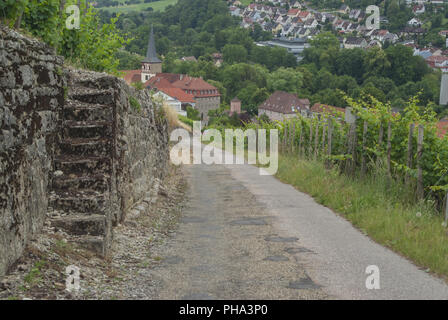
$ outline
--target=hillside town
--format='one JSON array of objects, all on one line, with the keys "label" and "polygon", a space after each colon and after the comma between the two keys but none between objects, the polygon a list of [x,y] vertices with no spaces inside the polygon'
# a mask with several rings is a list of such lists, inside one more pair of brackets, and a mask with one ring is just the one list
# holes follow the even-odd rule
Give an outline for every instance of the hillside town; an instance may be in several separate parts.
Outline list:
[{"label": "hillside town", "polygon": [[[265,32],[271,32],[274,36],[273,40],[259,43],[259,45],[279,46],[286,48],[297,56],[300,61],[302,50],[308,47],[307,42],[322,31],[333,31],[338,34],[341,48],[349,49],[358,48],[367,49],[376,46],[382,47],[392,44],[399,43],[413,48],[415,55],[422,56],[430,67],[446,71],[448,67],[448,50],[446,50],[446,44],[442,47],[431,45],[420,47],[416,41],[418,37],[424,35],[427,31],[424,27],[424,21],[419,17],[426,12],[425,8],[429,3],[437,11],[444,11],[444,0],[408,0],[407,5],[412,8],[414,16],[407,22],[407,26],[397,32],[391,32],[387,29],[388,21],[385,17],[380,16],[380,29],[367,29],[365,22],[368,15],[363,9],[351,8],[343,3],[338,10],[319,11],[310,7],[304,2],[295,1],[291,6],[287,0],[271,0],[267,2],[256,1],[245,6],[238,0],[229,2],[229,8],[231,15],[242,18],[241,27],[253,29],[258,24]],[[448,30],[440,30],[439,35],[446,39]]]}]

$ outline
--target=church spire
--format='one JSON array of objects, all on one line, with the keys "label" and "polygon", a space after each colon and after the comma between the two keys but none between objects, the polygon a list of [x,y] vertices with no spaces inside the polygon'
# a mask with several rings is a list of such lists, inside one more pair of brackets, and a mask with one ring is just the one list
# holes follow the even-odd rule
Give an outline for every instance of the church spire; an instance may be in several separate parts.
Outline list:
[{"label": "church spire", "polygon": [[153,29],[153,27],[151,24],[151,30],[149,38],[147,51],[145,59],[144,58],[143,63],[160,63],[162,62],[157,56],[155,44]]}]

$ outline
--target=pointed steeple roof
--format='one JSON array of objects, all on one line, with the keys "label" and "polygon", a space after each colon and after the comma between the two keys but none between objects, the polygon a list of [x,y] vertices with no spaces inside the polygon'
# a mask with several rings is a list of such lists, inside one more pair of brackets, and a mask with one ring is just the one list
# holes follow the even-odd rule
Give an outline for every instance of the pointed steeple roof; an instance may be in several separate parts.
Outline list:
[{"label": "pointed steeple roof", "polygon": [[145,59],[141,62],[148,63],[160,63],[162,62],[157,56],[155,44],[153,29],[153,26],[151,26],[151,32],[149,38],[147,51]]}]

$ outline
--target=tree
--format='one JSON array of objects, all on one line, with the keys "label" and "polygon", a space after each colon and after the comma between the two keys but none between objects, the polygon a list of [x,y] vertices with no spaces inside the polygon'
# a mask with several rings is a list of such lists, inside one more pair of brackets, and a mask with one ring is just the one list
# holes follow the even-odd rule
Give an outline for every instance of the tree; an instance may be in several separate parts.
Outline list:
[{"label": "tree", "polygon": [[223,56],[224,62],[232,64],[232,63],[245,62],[247,61],[247,55],[248,55],[247,51],[245,47],[241,45],[232,44],[228,44],[224,46],[223,51]]},{"label": "tree", "polygon": [[340,44],[339,41],[336,36],[335,36],[330,32],[324,32],[319,34],[311,40],[310,39],[310,44],[313,48],[326,50],[332,48],[339,48]]},{"label": "tree", "polygon": [[292,93],[298,93],[300,88],[302,86],[302,82],[303,78],[301,73],[291,68],[284,68],[282,67],[269,74],[267,80],[267,86],[270,91],[278,91],[276,90],[284,91]]},{"label": "tree", "polygon": [[368,50],[364,58],[365,68],[366,71],[364,75],[364,79],[374,76],[384,77],[391,66],[391,65],[384,50],[377,46],[376,46]]},{"label": "tree", "polygon": [[200,119],[199,111],[190,106],[187,106],[186,110],[187,112],[187,118],[192,120],[199,121]]}]

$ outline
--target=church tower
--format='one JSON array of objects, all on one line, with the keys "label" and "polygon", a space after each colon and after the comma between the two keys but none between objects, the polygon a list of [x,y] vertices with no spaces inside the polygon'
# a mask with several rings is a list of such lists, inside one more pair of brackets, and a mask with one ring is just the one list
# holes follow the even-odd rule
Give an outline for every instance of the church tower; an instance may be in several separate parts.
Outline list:
[{"label": "church tower", "polygon": [[157,74],[162,72],[162,62],[157,56],[153,31],[153,27],[151,25],[151,31],[148,43],[148,46],[146,56],[142,63],[141,81],[144,83]]}]

